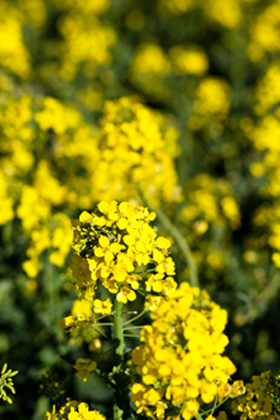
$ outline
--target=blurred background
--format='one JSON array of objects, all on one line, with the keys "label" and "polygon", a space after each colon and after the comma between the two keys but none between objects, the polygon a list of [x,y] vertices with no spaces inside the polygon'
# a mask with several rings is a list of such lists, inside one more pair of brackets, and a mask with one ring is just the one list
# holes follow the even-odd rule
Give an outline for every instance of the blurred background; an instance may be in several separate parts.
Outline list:
[{"label": "blurred background", "polygon": [[[16,391],[13,405],[0,402],[0,418],[14,420],[39,420],[50,407],[67,396],[85,401],[110,417],[111,390],[94,375],[87,383],[79,381],[71,364],[75,357],[87,357],[97,351],[97,333],[66,334],[59,324],[60,319],[70,313],[77,297],[71,285],[71,219],[76,218],[82,210],[92,211],[100,200],[131,200],[143,205],[143,195],[152,208],[160,209],[187,240],[198,269],[200,285],[229,313],[227,332],[230,339],[227,353],[239,369],[235,378],[247,380],[254,374],[269,370],[279,374],[280,236],[280,0],[113,0],[0,0],[0,323],[0,363],[20,372],[14,379]],[[190,271],[177,244],[173,240],[172,255],[176,262],[178,283],[190,279]],[[160,233],[173,237],[160,220],[155,220]],[[139,197],[139,184],[143,193]]]}]

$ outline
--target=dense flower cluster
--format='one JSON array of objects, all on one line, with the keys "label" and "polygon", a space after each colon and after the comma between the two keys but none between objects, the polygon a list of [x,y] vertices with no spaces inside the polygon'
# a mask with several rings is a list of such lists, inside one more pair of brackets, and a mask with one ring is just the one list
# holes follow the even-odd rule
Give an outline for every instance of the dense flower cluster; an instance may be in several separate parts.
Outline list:
[{"label": "dense flower cluster", "polygon": [[[176,284],[173,278],[175,271],[174,263],[169,254],[170,241],[162,237],[158,237],[155,231],[148,223],[155,218],[155,213],[149,213],[147,209],[139,207],[132,203],[111,201],[99,203],[94,213],[83,212],[74,224],[74,242],[73,249],[75,253],[72,270],[79,292],[88,299],[92,299],[95,294],[95,290],[98,280],[111,294],[116,295],[117,300],[124,303],[135,300],[137,291],[144,293],[148,292],[166,294],[175,289]],[[102,314],[101,304],[97,305]]]},{"label": "dense flower cluster", "polygon": [[227,337],[223,332],[227,321],[227,312],[211,301],[208,295],[197,288],[191,288],[188,283],[182,283],[179,288],[168,298],[155,305],[151,313],[153,324],[142,329],[141,338],[142,344],[133,350],[133,359],[137,372],[141,377],[141,382],[134,384],[131,390],[132,394],[131,398],[138,408],[138,413],[144,413],[147,417],[160,420],[181,418],[188,420],[196,416],[201,406],[213,402],[216,396],[220,402],[230,394],[229,377],[237,370],[229,358],[221,355],[229,341]]},{"label": "dense flower cluster", "polygon": [[180,193],[173,159],[178,155],[178,147],[176,143],[178,134],[175,128],[168,126],[163,116],[128,98],[122,98],[118,101],[108,101],[105,106],[102,122],[102,130],[99,140],[100,159],[95,170],[99,179],[95,184],[99,200],[109,200],[117,196],[120,201],[138,197],[137,185],[141,186],[151,203],[157,207],[163,202],[171,202],[178,201]]},{"label": "dense flower cluster", "polygon": [[57,408],[53,407],[52,413],[48,412],[45,415],[44,420],[104,420],[106,419],[104,415],[100,414],[100,412],[94,410],[90,410],[88,404],[82,402],[80,403],[74,400],[69,400],[65,405],[65,406],[60,409],[58,413],[56,413],[56,409]]},{"label": "dense flower cluster", "polygon": [[236,415],[238,411],[242,413],[240,419],[242,420],[251,419],[266,420],[279,417],[280,413],[280,393],[279,389],[280,385],[280,377],[272,374],[273,373],[269,371],[257,376],[253,376],[251,383],[246,384],[246,393],[242,396],[239,397],[232,402],[232,410],[234,415]]},{"label": "dense flower cluster", "polygon": [[174,163],[174,159],[177,153],[177,131],[167,125],[164,117],[127,98],[115,102],[109,101],[105,106],[102,126],[99,132],[94,133],[93,127],[87,124],[80,113],[71,106],[56,99],[49,97],[34,99],[28,94],[17,99],[15,92],[12,96],[5,93],[0,106],[0,126],[4,140],[0,145],[0,195],[2,206],[0,220],[0,225],[7,223],[17,216],[21,221],[24,234],[30,241],[27,251],[27,259],[22,266],[29,277],[36,278],[41,268],[40,256],[48,251],[48,257],[51,262],[59,267],[63,266],[72,243],[72,232],[70,220],[61,209],[68,209],[69,213],[79,209],[93,207],[98,201],[114,199],[117,195],[120,199],[134,199],[140,201],[137,186],[137,182],[156,207],[163,201],[172,202],[178,200],[180,194]]}]

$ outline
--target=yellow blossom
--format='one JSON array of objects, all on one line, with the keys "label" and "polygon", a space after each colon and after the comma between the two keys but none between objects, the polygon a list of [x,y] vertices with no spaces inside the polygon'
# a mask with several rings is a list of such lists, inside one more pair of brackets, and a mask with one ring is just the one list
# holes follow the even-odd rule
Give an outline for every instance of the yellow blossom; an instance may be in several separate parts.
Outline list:
[{"label": "yellow blossom", "polygon": [[82,358],[78,358],[80,359],[77,359],[75,364],[74,367],[77,371],[76,375],[74,375],[78,378],[82,378],[84,382],[88,381],[88,380],[90,377],[91,371],[92,373],[95,369],[97,365],[96,362],[92,361],[93,360]]},{"label": "yellow blossom", "polygon": [[[98,280],[111,294],[115,294],[118,301],[124,303],[135,300],[137,296],[136,291],[140,288],[153,291],[164,295],[176,288],[176,284],[172,277],[175,273],[175,265],[168,252],[171,242],[163,237],[158,238],[154,229],[148,223],[154,218],[154,214],[150,214],[144,207],[138,207],[132,203],[123,202],[119,204],[115,201],[109,202],[102,201],[98,204],[97,209],[93,214],[82,212],[78,220],[74,222],[74,243],[73,248],[75,255],[73,273],[76,278],[78,291],[92,297]],[[103,303],[96,298],[94,311],[104,314],[110,314],[111,308],[109,300]],[[153,272],[143,278],[140,272],[144,273],[148,264],[153,264]],[[118,224],[121,219],[121,225]]]},{"label": "yellow blossom", "polygon": [[133,384],[131,398],[138,408],[139,413],[143,411],[147,417],[153,418],[152,411],[156,411],[158,391],[162,394],[161,401],[162,405],[160,410],[161,416],[168,408],[180,407],[184,419],[192,419],[197,413],[202,403],[209,404],[217,397],[219,402],[230,394],[229,378],[236,370],[232,362],[222,354],[229,340],[223,332],[227,321],[226,311],[222,310],[218,305],[211,301],[207,293],[196,288],[192,288],[188,283],[181,283],[180,287],[150,307],[152,320],[152,325],[143,327],[141,333],[141,345],[134,349],[132,359],[138,373],[142,379],[142,383]]}]

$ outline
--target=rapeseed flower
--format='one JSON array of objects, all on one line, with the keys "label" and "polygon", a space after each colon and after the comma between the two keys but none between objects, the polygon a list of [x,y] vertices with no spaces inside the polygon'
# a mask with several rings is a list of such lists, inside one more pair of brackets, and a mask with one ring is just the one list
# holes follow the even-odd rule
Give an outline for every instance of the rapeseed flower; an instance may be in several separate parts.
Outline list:
[{"label": "rapeseed flower", "polygon": [[245,394],[239,397],[232,402],[232,411],[235,416],[238,412],[242,412],[241,420],[251,419],[266,420],[273,418],[278,418],[280,414],[280,400],[279,391],[280,379],[279,375],[275,375],[270,371],[261,373],[259,376],[253,376],[251,382],[245,385],[246,390]]},{"label": "rapeseed flower", "polygon": [[[92,299],[95,295],[95,290],[98,280],[111,294],[116,296],[117,301],[124,303],[135,300],[137,296],[137,291],[146,294],[151,292],[166,295],[176,288],[176,284],[172,276],[175,274],[175,267],[168,250],[171,244],[169,240],[157,236],[156,231],[148,223],[156,218],[154,213],[149,213],[146,208],[138,207],[134,203],[123,202],[119,204],[115,201],[105,202],[99,203],[94,213],[82,212],[78,220],[74,221],[74,243],[73,248],[75,255],[73,262],[73,273],[76,280],[76,286],[80,294],[87,299]],[[98,313],[108,314],[111,309],[110,301],[102,301],[95,299],[96,308],[93,310]]]},{"label": "rapeseed flower", "polygon": [[59,412],[56,412],[56,408],[57,407],[53,406],[52,413],[47,411],[43,420],[106,420],[105,416],[99,412],[95,410],[90,410],[88,404],[83,402],[76,402],[78,401],[68,399],[68,401],[64,406],[60,408]]},{"label": "rapeseed flower", "polygon": [[141,378],[141,382],[135,383],[131,389],[132,394],[131,399],[137,407],[137,413],[142,413],[148,417],[161,420],[168,414],[180,416],[186,420],[193,419],[203,405],[211,403],[216,398],[221,402],[224,398],[230,395],[231,389],[228,378],[237,370],[228,357],[222,355],[229,341],[227,337],[223,332],[227,321],[227,312],[211,301],[207,293],[196,288],[192,288],[188,283],[182,283],[179,288],[168,296],[158,301],[151,309],[152,324],[144,327],[141,332],[141,340],[142,344],[134,349],[132,360]]}]

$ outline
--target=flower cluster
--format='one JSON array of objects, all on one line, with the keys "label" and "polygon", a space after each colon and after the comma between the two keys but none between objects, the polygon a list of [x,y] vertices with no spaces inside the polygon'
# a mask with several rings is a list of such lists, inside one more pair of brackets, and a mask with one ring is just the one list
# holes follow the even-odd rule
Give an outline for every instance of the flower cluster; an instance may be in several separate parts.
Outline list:
[{"label": "flower cluster", "polygon": [[257,376],[253,376],[251,383],[246,384],[246,393],[242,396],[239,397],[232,402],[232,411],[235,416],[239,412],[243,413],[240,418],[242,420],[251,419],[266,420],[279,417],[280,413],[280,375],[274,375],[269,371]]},{"label": "flower cluster", "polygon": [[106,420],[105,416],[99,412],[94,410],[90,410],[88,404],[82,402],[80,403],[74,400],[68,400],[64,407],[61,408],[57,414],[56,411],[56,407],[53,407],[52,413],[48,412],[45,415],[44,420],[102,420]]},{"label": "flower cluster", "polygon": [[2,93],[3,97],[0,106],[0,127],[3,138],[0,147],[0,195],[2,206],[0,225],[5,224],[17,216],[21,222],[24,235],[30,240],[27,252],[27,259],[22,266],[29,277],[36,278],[41,268],[41,255],[49,250],[48,255],[50,261],[59,267],[63,266],[66,257],[70,250],[72,239],[71,223],[64,210],[67,209],[69,214],[80,209],[93,207],[98,201],[119,198],[140,200],[137,187],[137,182],[151,202],[157,206],[163,201],[173,202],[178,200],[180,194],[174,163],[174,159],[177,154],[177,132],[175,128],[168,126],[164,117],[127,98],[114,102],[110,101],[106,103],[100,131],[94,133],[93,126],[86,123],[78,111],[66,103],[50,97],[33,98],[28,94],[18,98],[15,91]]},{"label": "flower cluster", "polygon": [[168,126],[163,116],[149,109],[140,103],[136,103],[131,99],[124,97],[117,101],[108,101],[105,106],[103,117],[101,121],[102,129],[99,138],[100,159],[96,167],[96,192],[99,200],[110,200],[117,196],[120,201],[138,197],[137,185],[141,186],[153,206],[158,207],[161,202],[177,202],[180,195],[174,163],[174,159],[178,153],[177,139],[178,134],[175,128]]},{"label": "flower cluster", "polygon": [[135,383],[131,389],[132,394],[131,398],[138,408],[137,413],[143,413],[149,418],[162,420],[167,418],[176,420],[180,415],[184,420],[189,420],[196,416],[201,406],[213,402],[216,397],[221,401],[230,394],[229,376],[235,372],[235,367],[228,357],[222,355],[229,341],[227,337],[223,332],[227,321],[227,312],[211,301],[207,293],[196,288],[192,288],[188,283],[182,283],[174,293],[153,307],[151,313],[153,324],[142,329],[141,338],[142,344],[133,350],[133,362],[142,382]]},{"label": "flower cluster", "polygon": [[[73,249],[75,253],[72,269],[78,291],[87,299],[92,299],[95,294],[95,290],[98,280],[111,294],[116,295],[117,300],[124,303],[135,300],[137,291],[144,293],[159,293],[165,295],[176,288],[176,284],[173,278],[175,271],[174,263],[169,255],[168,250],[171,244],[169,240],[162,237],[158,237],[155,231],[149,224],[155,217],[155,213],[149,213],[146,208],[138,207],[134,203],[123,202],[119,204],[115,201],[99,203],[95,212],[91,214],[85,211],[80,215],[79,220],[74,222],[74,242]],[[109,305],[98,301],[97,306],[99,312],[107,311],[105,307]]]}]

